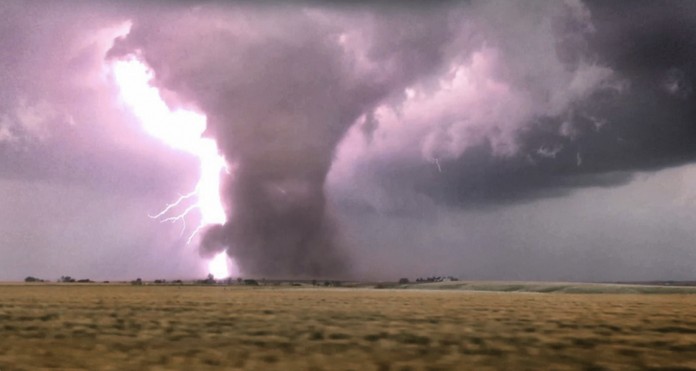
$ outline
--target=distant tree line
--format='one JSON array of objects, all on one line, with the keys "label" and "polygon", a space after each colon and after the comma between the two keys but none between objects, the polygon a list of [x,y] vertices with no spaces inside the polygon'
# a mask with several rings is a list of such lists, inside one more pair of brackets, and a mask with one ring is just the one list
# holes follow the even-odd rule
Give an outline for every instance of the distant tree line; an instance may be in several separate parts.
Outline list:
[{"label": "distant tree line", "polygon": [[[254,286],[267,285],[266,280],[245,279],[241,277],[234,279],[230,277],[222,280],[216,280],[211,273],[205,279],[192,281],[194,284],[213,285],[239,285]],[[458,277],[448,276],[431,276],[429,277],[420,277],[415,280],[415,283],[428,283],[437,282],[458,281]],[[336,287],[340,287],[344,284],[340,281],[332,280],[319,281],[314,278],[311,282],[312,286]],[[94,283],[89,279],[76,279],[70,276],[62,276],[56,281],[60,283]],[[155,279],[152,283],[159,285],[173,284],[180,285],[185,283],[181,280],[176,280],[168,281],[165,279]],[[31,276],[27,276],[24,281],[29,283],[34,282],[47,282],[46,280]],[[133,285],[143,285],[144,281],[139,277],[129,282]],[[409,284],[411,281],[407,278],[400,278],[397,284]],[[290,286],[302,286],[302,284],[294,282],[290,282]],[[272,286],[282,284],[278,281],[271,281]],[[104,281],[104,283],[109,283],[109,281]]]},{"label": "distant tree line", "polygon": [[[62,276],[56,280],[56,282],[61,283],[93,283],[95,282],[89,279],[76,279],[70,276]],[[24,280],[24,281],[29,283],[34,282],[49,282],[51,281],[31,276],[27,276]],[[104,281],[104,283],[109,283],[109,281]]]},{"label": "distant tree line", "polygon": [[453,281],[458,281],[459,279],[455,277],[451,276],[433,276],[431,277],[421,278],[417,278],[416,281],[418,283],[442,282]]},{"label": "distant tree line", "polygon": [[77,279],[73,278],[70,276],[61,276],[57,281],[57,282],[62,283],[76,283],[74,282],[81,283],[92,283],[95,282],[89,279]]},{"label": "distant tree line", "polygon": [[[235,279],[230,277],[220,280],[216,280],[212,274],[208,274],[206,278],[187,282],[190,284],[203,285],[232,285],[261,286],[272,285],[276,286],[286,284],[293,286],[302,286],[305,284],[292,281],[272,281],[268,282],[265,278],[259,280],[239,277]],[[185,282],[179,279],[169,281],[165,279],[156,279],[152,281],[145,281],[139,277],[130,281],[130,284],[135,286],[146,285],[183,285]],[[343,281],[331,280],[319,281],[315,279],[311,281],[312,286],[339,287],[343,286]],[[61,283],[94,283],[94,281],[87,279],[76,279],[68,275],[59,277],[56,282]],[[46,282],[48,281],[32,276],[25,277],[25,282]],[[110,283],[110,281],[103,281],[103,283]]]},{"label": "distant tree line", "polygon": [[315,286],[335,287],[339,287],[343,285],[341,281],[333,280],[328,280],[323,282],[319,282],[315,279],[312,280],[312,285]]}]

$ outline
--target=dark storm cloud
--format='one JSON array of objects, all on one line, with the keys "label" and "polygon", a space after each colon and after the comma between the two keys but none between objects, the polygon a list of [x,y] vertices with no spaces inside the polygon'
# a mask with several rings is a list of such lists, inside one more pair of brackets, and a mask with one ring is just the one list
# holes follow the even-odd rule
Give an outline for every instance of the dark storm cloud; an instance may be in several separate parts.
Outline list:
[{"label": "dark storm cloud", "polygon": [[[466,238],[455,224],[443,231],[438,215],[461,221],[478,240],[474,260],[502,269],[515,265],[504,246],[493,250],[498,232],[484,231],[507,217],[487,214],[510,207],[518,219],[526,219],[523,202],[565,201],[579,189],[630,184],[637,171],[655,171],[695,160],[696,16],[692,1],[585,2],[568,0],[517,2],[501,1],[373,2],[125,2],[3,2],[0,11],[0,180],[9,180],[15,193],[25,183],[48,183],[41,191],[48,200],[53,189],[70,196],[53,209],[80,203],[81,187],[141,197],[151,192],[174,194],[195,180],[196,173],[175,181],[194,161],[144,135],[136,119],[118,104],[118,90],[102,76],[104,66],[114,58],[134,53],[155,71],[155,83],[172,107],[196,107],[208,116],[208,136],[215,138],[232,169],[222,189],[230,223],[211,227],[202,239],[204,254],[226,249],[246,274],[273,276],[341,276],[350,272],[350,241],[400,246],[441,243],[452,250],[436,259],[450,262]],[[522,228],[499,243],[506,246],[531,233]],[[374,267],[406,255],[396,251],[374,260]],[[604,233],[604,226],[592,228],[579,225],[577,230]],[[595,250],[586,261],[596,261],[607,254]],[[537,271],[547,261],[542,258],[528,265]],[[104,216],[98,201],[90,201],[100,219]],[[548,277],[564,270],[560,259]],[[528,229],[545,232],[544,221]],[[495,278],[497,271],[482,270],[484,277]],[[34,230],[30,212],[25,214],[29,230]],[[430,249],[421,247],[419,258],[426,259]],[[363,249],[356,260],[372,254]]]},{"label": "dark storm cloud", "polygon": [[[692,2],[596,2],[589,5],[595,31],[588,36],[587,49],[591,56],[612,70],[626,85],[621,92],[600,91],[580,102],[564,117],[542,117],[518,134],[520,149],[515,156],[504,158],[494,156],[486,145],[470,149],[460,158],[444,163],[449,171],[422,188],[455,202],[500,201],[561,195],[574,188],[625,184],[630,180],[632,171],[653,170],[689,163],[696,159],[696,97],[690,92],[696,80],[696,5]],[[557,148],[559,153],[550,159],[539,150]]]},{"label": "dark storm cloud", "polygon": [[[335,148],[351,126],[362,133],[365,149],[354,164],[354,176],[364,178],[349,187],[352,193],[385,187],[393,213],[410,213],[428,199],[451,206],[484,207],[568,194],[574,188],[627,184],[636,170],[654,170],[687,162],[692,158],[693,116],[692,75],[687,57],[682,62],[675,53],[691,48],[688,33],[693,17],[682,14],[683,31],[653,15],[650,27],[665,39],[659,42],[637,35],[634,22],[620,22],[624,9],[605,9],[607,5],[566,2],[534,2],[524,6],[505,2],[439,3],[426,7],[383,5],[375,8],[362,4],[351,8],[309,5],[257,7],[244,3],[179,8],[135,19],[131,33],[113,48],[113,56],[138,52],[157,72],[157,85],[200,107],[209,117],[209,133],[236,169],[224,189],[230,223],[213,229],[204,240],[210,250],[227,249],[248,272],[267,275],[342,274],[346,264],[340,249],[340,238],[324,193],[326,175],[333,164]],[[645,5],[629,8],[639,17]],[[353,180],[336,176],[343,185]],[[412,191],[427,198],[411,197]]]},{"label": "dark storm cloud", "polygon": [[[692,2],[598,2],[586,4],[568,2],[554,6],[540,2],[534,3],[536,14],[519,8],[518,19],[509,18],[516,9],[514,4],[474,3],[470,16],[476,25],[474,34],[500,55],[499,67],[491,73],[495,81],[503,81],[514,97],[523,97],[522,110],[508,107],[518,104],[516,99],[500,98],[500,91],[486,91],[486,86],[473,84],[479,94],[488,98],[463,110],[429,115],[431,129],[441,124],[442,130],[424,129],[418,134],[435,144],[428,147],[422,139],[412,141],[417,147],[420,143],[426,162],[402,155],[375,156],[368,154],[357,173],[376,179],[373,184],[411,190],[450,206],[477,207],[566,195],[573,190],[585,187],[622,185],[630,181],[634,171],[653,171],[692,162],[696,157],[696,96],[692,93],[696,79],[696,5]],[[515,114],[480,116],[470,113],[496,99],[502,103],[489,109]],[[368,116],[361,127],[370,138],[379,134],[380,121]],[[436,104],[422,105],[432,113],[440,109]],[[420,114],[415,99],[412,111]],[[403,121],[410,120],[407,109]],[[384,135],[397,135],[384,129]]]}]

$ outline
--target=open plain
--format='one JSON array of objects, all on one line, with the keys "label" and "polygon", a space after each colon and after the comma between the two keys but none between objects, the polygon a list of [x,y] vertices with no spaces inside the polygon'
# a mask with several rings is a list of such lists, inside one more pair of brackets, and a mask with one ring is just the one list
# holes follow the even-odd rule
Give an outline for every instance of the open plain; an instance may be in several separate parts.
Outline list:
[{"label": "open plain", "polygon": [[80,284],[0,285],[0,367],[1,371],[54,369],[73,370],[206,370],[210,369],[297,370],[368,370],[527,369],[631,369],[696,370],[696,294],[594,294],[398,289],[285,287],[116,285]]}]

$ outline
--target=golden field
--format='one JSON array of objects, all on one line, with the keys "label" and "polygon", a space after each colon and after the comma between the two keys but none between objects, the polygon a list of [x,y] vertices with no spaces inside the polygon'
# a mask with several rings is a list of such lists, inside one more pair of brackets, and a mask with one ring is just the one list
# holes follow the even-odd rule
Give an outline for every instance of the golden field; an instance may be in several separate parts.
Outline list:
[{"label": "golden field", "polygon": [[0,285],[0,370],[238,370],[392,370],[579,369],[583,370],[630,369],[696,370],[696,294],[595,294],[482,292],[453,290],[442,290],[273,287],[207,286],[148,286],[80,284]]}]

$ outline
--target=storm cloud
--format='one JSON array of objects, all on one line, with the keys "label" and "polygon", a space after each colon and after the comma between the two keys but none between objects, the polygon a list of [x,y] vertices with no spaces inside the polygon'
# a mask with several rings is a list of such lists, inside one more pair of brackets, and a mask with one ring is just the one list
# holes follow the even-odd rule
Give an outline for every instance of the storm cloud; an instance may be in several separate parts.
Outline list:
[{"label": "storm cloud", "polygon": [[[203,239],[203,250],[226,249],[247,272],[268,276],[341,276],[346,274],[349,261],[340,247],[340,237],[324,194],[325,181],[333,160],[336,146],[359,116],[371,110],[394,91],[440,65],[439,48],[451,35],[444,9],[421,15],[429,20],[422,29],[412,30],[414,13],[399,11],[394,14],[364,14],[361,10],[347,17],[326,9],[219,5],[204,7],[185,13],[159,14],[156,20],[135,21],[128,35],[116,43],[111,56],[138,54],[157,71],[157,84],[200,108],[208,116],[208,135],[215,138],[225,158],[235,167],[223,191],[228,210],[228,224],[212,228]],[[366,31],[355,30],[358,24]]]},{"label": "storm cloud", "polygon": [[432,88],[430,81],[414,84],[400,105],[381,105],[375,116],[365,116],[363,127],[370,127],[368,140],[362,140],[357,130],[347,139],[352,144],[345,146],[345,156],[358,160],[340,165],[340,174],[370,178],[372,183],[405,189],[443,204],[464,207],[485,207],[564,195],[581,187],[622,185],[630,182],[634,171],[652,171],[693,161],[696,114],[692,89],[694,78],[695,7],[687,2],[674,2],[664,9],[651,2],[623,3],[537,2],[532,6],[495,2],[475,2],[467,9],[474,25],[473,40],[483,40],[478,46],[450,59],[451,70],[439,76],[440,88]]},{"label": "storm cloud", "polygon": [[[692,163],[695,158],[696,5],[688,1],[613,2],[569,0],[525,2],[489,1],[414,3],[322,3],[178,2],[84,3],[52,2],[50,7],[9,2],[2,6],[0,77],[0,156],[0,178],[84,186],[141,197],[168,189],[174,194],[196,177],[196,173],[177,178],[193,161],[138,134],[138,123],[117,103],[115,90],[102,75],[105,64],[132,54],[154,70],[154,81],[171,107],[193,108],[208,118],[207,136],[215,139],[230,168],[221,190],[229,222],[209,228],[201,239],[201,253],[207,255],[226,250],[246,274],[270,277],[348,277],[374,253],[379,264],[400,260],[356,245],[399,245],[406,238],[389,234],[407,224],[428,238],[442,232],[451,247],[468,236],[437,224],[443,217],[471,226],[505,209],[514,214],[527,205],[563,203],[585,190],[626,188],[642,175]],[[469,252],[481,261],[495,260],[505,268],[506,247]],[[469,229],[481,241],[492,240]],[[382,235],[369,228],[385,226]]]}]

